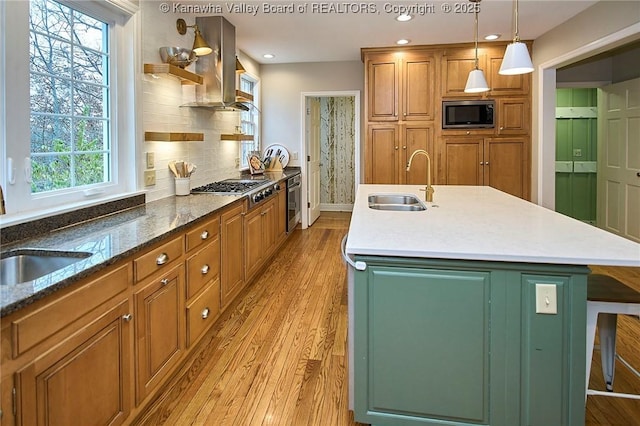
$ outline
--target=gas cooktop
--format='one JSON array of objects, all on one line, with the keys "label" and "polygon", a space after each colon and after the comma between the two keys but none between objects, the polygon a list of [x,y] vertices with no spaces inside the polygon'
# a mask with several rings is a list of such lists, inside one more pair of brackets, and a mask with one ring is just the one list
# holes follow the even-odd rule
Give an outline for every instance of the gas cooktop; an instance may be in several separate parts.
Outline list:
[{"label": "gas cooktop", "polygon": [[276,194],[281,189],[279,184],[272,181],[264,177],[257,179],[229,179],[222,181],[214,182],[191,189],[191,193],[197,194],[232,195],[247,195],[250,208],[258,204],[262,201]]},{"label": "gas cooktop", "polygon": [[227,179],[227,180],[210,183],[192,189],[191,192],[194,193],[227,194],[232,195],[242,195],[262,185],[269,183],[269,181],[264,179],[259,180],[241,179]]}]

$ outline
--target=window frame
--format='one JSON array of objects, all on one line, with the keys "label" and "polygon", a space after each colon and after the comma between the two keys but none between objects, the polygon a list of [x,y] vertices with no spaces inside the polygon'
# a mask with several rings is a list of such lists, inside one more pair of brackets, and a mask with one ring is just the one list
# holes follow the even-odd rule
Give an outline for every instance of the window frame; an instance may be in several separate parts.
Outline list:
[{"label": "window frame", "polygon": [[[253,91],[248,93],[253,95],[252,107],[249,112],[253,115],[254,138],[253,141],[239,141],[238,154],[240,159],[239,166],[239,170],[248,170],[249,168],[248,160],[246,155],[244,155],[244,150],[247,145],[251,145],[253,149],[249,151],[257,151],[261,150],[260,127],[260,112],[258,108],[260,95],[260,79],[252,74],[246,72],[239,75],[238,87],[242,90],[242,79],[245,78],[254,84]],[[239,120],[241,127],[244,122],[242,119],[242,112],[239,115]]]},{"label": "window frame", "polygon": [[[6,166],[0,178],[5,197],[5,203],[8,215],[2,217],[1,225],[19,223],[29,219],[48,216],[128,196],[136,191],[135,166],[137,124],[139,120],[136,104],[137,86],[136,81],[138,40],[139,16],[137,9],[126,0],[110,0],[106,2],[56,0],[57,2],[107,23],[108,27],[107,34],[110,52],[109,59],[109,84],[111,91],[109,103],[111,144],[111,182],[31,194],[31,185],[27,180],[30,152],[30,133],[29,32],[29,2],[4,2],[0,7],[0,47],[3,51],[1,56],[0,84],[3,88],[4,97],[0,99],[0,123],[4,124],[5,133],[0,134],[0,159]],[[11,57],[6,56],[7,46],[11,46]],[[14,169],[12,183],[8,168]],[[14,160],[10,168],[9,156]],[[26,141],[18,144],[12,141]]]}]

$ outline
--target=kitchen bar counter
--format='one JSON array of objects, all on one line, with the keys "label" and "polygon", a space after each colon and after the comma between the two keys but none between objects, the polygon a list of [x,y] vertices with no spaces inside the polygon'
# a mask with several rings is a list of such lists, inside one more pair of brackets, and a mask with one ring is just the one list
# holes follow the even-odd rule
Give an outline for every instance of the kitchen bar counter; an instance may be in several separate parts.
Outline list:
[{"label": "kitchen bar counter", "polygon": [[414,194],[424,202],[424,186],[404,185],[360,185],[357,194],[346,247],[346,254],[497,261],[584,265],[640,266],[640,244],[631,241],[487,186],[435,186],[434,203],[427,203],[427,211],[409,212],[385,211],[369,209],[367,199],[370,193],[399,193]]},{"label": "kitchen bar counter", "polygon": [[422,186],[386,185],[359,185],[345,249],[354,268],[350,268],[348,296],[349,312],[350,401],[356,421],[377,426],[441,425],[468,426],[479,424],[494,426],[572,426],[584,424],[587,278],[590,264],[640,266],[640,244],[612,234],[486,186],[435,186],[434,200],[425,211],[391,211],[370,209],[367,198],[372,194],[412,194],[424,201]]}]

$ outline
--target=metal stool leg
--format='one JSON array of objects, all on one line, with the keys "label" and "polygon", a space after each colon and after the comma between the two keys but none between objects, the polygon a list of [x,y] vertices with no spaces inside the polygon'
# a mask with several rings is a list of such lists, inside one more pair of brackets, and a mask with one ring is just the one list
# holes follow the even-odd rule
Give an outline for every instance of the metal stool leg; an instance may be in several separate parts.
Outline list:
[{"label": "metal stool leg", "polygon": [[616,336],[617,314],[600,313],[598,317],[598,329],[600,344],[602,369],[607,391],[612,392],[615,372],[616,344]]}]

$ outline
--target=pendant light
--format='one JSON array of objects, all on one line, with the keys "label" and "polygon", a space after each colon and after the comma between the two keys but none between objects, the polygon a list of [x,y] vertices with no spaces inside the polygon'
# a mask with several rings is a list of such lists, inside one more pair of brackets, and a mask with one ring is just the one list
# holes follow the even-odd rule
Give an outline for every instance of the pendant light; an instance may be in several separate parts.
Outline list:
[{"label": "pendant light", "polygon": [[498,74],[505,75],[513,75],[524,74],[532,72],[534,69],[526,44],[520,41],[518,30],[518,0],[514,0],[514,35],[513,42],[508,45]]},{"label": "pendant light", "polygon": [[480,0],[468,0],[474,3],[475,25],[474,27],[475,31],[474,35],[475,45],[475,67],[469,74],[464,91],[466,93],[479,93],[489,91],[490,89],[485,78],[483,71],[479,69],[478,64],[478,12]]}]

